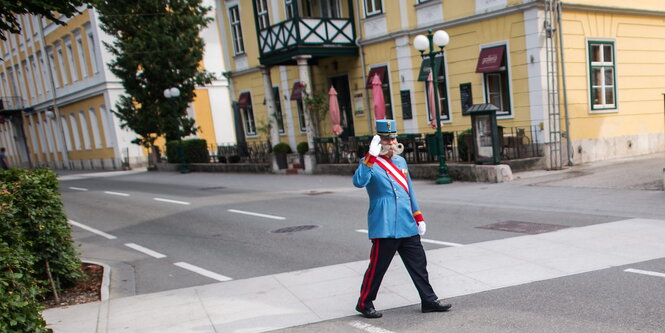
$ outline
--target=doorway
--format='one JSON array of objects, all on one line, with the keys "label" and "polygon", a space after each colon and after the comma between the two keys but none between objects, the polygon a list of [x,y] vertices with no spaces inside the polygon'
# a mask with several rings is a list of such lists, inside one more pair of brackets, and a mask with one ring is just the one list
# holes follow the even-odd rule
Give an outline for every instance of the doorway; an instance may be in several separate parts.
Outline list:
[{"label": "doorway", "polygon": [[343,129],[343,133],[339,137],[345,140],[349,137],[355,136],[352,107],[351,106],[351,97],[348,79],[348,75],[343,75],[330,78],[330,85],[334,87],[337,92],[340,109],[340,114],[341,126]]}]

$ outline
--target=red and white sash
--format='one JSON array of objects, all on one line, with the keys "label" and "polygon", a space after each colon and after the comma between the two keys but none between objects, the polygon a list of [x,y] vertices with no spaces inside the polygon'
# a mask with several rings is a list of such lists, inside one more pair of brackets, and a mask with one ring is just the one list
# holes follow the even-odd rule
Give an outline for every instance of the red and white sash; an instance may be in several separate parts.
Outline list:
[{"label": "red and white sash", "polygon": [[388,159],[379,156],[375,159],[381,167],[386,170],[389,175],[394,178],[401,187],[408,193],[409,191],[407,179],[406,179],[404,174]]}]

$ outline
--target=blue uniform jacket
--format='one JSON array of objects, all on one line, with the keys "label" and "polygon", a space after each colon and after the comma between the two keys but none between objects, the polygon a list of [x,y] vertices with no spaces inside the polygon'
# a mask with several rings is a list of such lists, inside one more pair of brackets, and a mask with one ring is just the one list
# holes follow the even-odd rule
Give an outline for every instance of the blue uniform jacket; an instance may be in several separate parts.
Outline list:
[{"label": "blue uniform jacket", "polygon": [[365,187],[369,196],[368,227],[368,234],[370,239],[379,238],[401,238],[410,237],[418,234],[417,223],[423,220],[414,193],[406,161],[400,155],[394,155],[390,160],[404,175],[408,183],[409,192],[405,191],[392,176],[377,163],[374,163],[375,157],[368,154],[365,158],[361,159],[359,166],[355,172],[352,183],[359,188]]}]

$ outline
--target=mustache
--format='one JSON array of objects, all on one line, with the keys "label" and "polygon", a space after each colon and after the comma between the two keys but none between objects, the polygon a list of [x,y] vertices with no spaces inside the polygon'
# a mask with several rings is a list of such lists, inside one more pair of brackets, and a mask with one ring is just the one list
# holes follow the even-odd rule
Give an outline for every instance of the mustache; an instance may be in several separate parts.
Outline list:
[{"label": "mustache", "polygon": [[404,145],[401,143],[398,143],[394,144],[382,145],[382,149],[380,153],[380,155],[384,155],[388,153],[391,149],[395,154],[399,154],[398,155],[402,153],[404,149]]}]

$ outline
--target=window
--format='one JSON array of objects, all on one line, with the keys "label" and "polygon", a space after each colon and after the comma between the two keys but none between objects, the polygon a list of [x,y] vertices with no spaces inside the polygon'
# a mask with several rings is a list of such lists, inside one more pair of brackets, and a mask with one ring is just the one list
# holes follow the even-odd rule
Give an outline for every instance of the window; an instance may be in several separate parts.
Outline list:
[{"label": "window", "polygon": [[484,91],[486,103],[492,104],[498,107],[497,116],[504,116],[512,114],[509,89],[509,75],[507,63],[506,46],[501,44],[501,46],[491,47],[482,49],[478,60],[476,72],[483,73]]},{"label": "window", "polygon": [[81,77],[82,79],[86,77],[87,77],[88,73],[87,72],[87,63],[83,46],[82,38],[79,33],[75,33],[76,41],[76,46],[78,58],[81,65]]},{"label": "window", "polygon": [[86,31],[88,46],[91,64],[92,65],[93,73],[96,74],[100,71],[99,70],[97,62],[97,56],[95,43],[95,39],[93,31],[90,30],[90,25],[91,24],[87,23],[84,26]]},{"label": "window", "polygon": [[67,69],[64,62],[64,57],[63,53],[62,48],[60,45],[56,45],[56,50],[58,57],[58,64],[60,69],[61,77],[62,80],[64,85],[68,85],[70,81],[69,82],[69,77],[67,71]]},{"label": "window", "polygon": [[19,86],[21,92],[20,96],[26,99],[29,97],[27,89],[27,85],[25,81],[25,77],[23,76],[23,72],[20,66],[18,64],[14,66],[15,72],[17,76],[17,82]]},{"label": "window", "polygon": [[88,129],[88,125],[84,111],[80,110],[82,111],[79,111],[79,117],[81,129],[81,132],[83,137],[85,149],[89,150],[90,149],[92,148],[90,141],[90,137]]},{"label": "window", "polygon": [[69,114],[71,129],[71,134],[74,139],[74,146],[76,150],[81,150],[81,145],[77,121],[75,116],[72,112],[71,114]]},{"label": "window", "polygon": [[67,53],[68,62],[70,70],[72,81],[73,82],[78,80],[80,76],[78,67],[74,59],[74,54],[72,45],[70,40],[66,38],[65,42],[65,46]]},{"label": "window", "polygon": [[89,110],[89,116],[91,127],[93,134],[94,147],[98,149],[103,147],[102,146],[101,142],[102,143],[99,131],[98,121],[97,120],[97,116],[94,108],[91,107]]},{"label": "window", "polygon": [[100,115],[102,122],[102,126],[104,133],[104,138],[106,143],[106,147],[110,148],[113,147],[112,142],[112,136],[113,120],[113,116],[110,111],[107,110],[105,105],[103,103],[100,107]]},{"label": "window", "polygon": [[64,134],[65,142],[66,147],[67,151],[72,151],[72,145],[70,135],[70,130],[69,130],[65,116],[61,116],[61,118],[60,118]]},{"label": "window", "polygon": [[46,146],[45,135],[42,125],[43,125],[39,120],[35,120],[34,122],[34,126],[35,126],[37,130],[37,134],[39,138],[40,148],[41,153],[47,153],[47,151],[48,147]]},{"label": "window", "polygon": [[372,68],[367,76],[366,89],[369,89],[369,94],[372,95],[372,81],[375,75],[378,75],[380,80],[381,80],[384,99],[386,106],[386,119],[394,119],[393,117],[391,101],[391,96],[389,86],[389,77],[388,73],[387,66],[383,66],[381,67]]},{"label": "window", "polygon": [[364,0],[365,6],[365,16],[367,17],[380,14],[382,13],[382,0]]},{"label": "window", "polygon": [[41,70],[41,76],[40,83],[44,85],[45,93],[48,94],[50,93],[50,79],[49,81],[50,76],[48,74],[47,69],[44,58],[42,55],[41,51],[36,52],[36,57],[38,58]]},{"label": "window", "polygon": [[268,9],[266,0],[255,0],[255,5],[259,27],[259,30],[267,29],[270,25]]},{"label": "window", "polygon": [[27,99],[29,95],[30,98],[36,98],[36,90],[34,85],[34,81],[32,76],[31,69],[28,64],[27,61],[22,61],[21,65],[22,65],[24,73],[27,79],[27,84],[26,86],[28,94],[24,97]]},{"label": "window", "polygon": [[256,128],[253,111],[251,99],[251,95],[249,92],[241,93],[238,102],[239,109],[240,108],[246,135],[251,136],[256,135]]},{"label": "window", "polygon": [[50,69],[50,72],[53,77],[53,78],[54,85],[57,80],[59,87],[62,87],[62,79],[60,74],[57,70],[55,66],[55,60],[54,55],[51,48],[47,46],[46,51],[47,55]]},{"label": "window", "polygon": [[31,71],[34,76],[35,80],[35,86],[37,95],[42,95],[43,93],[42,88],[43,79],[42,81],[41,74],[36,64],[36,62],[34,56],[29,56],[29,60],[30,66]]},{"label": "window", "polygon": [[323,0],[321,3],[321,17],[334,18],[340,18],[341,16],[338,0]]},{"label": "window", "polygon": [[[438,98],[440,117],[442,121],[450,120],[450,116],[447,92],[447,83],[445,71],[445,60],[444,56],[440,56],[434,58],[434,64],[437,82],[437,87],[436,96]],[[426,103],[429,103],[429,98],[428,79],[431,66],[428,59],[424,59],[421,68],[418,80],[420,81],[424,81],[424,89],[426,96]],[[428,110],[428,121],[432,122],[431,115]],[[428,109],[429,111],[429,104],[427,104]]]},{"label": "window", "polygon": [[279,93],[279,88],[277,87],[273,87],[273,97],[275,101],[275,103],[276,109],[274,114],[275,116],[278,127],[278,130],[280,134],[284,134],[285,132],[284,122],[282,110],[281,105],[281,99]]},{"label": "window", "polygon": [[229,9],[230,22],[231,26],[231,30],[235,55],[239,55],[245,53],[243,41],[242,31],[240,23],[239,12],[238,6],[234,6]]},{"label": "window", "polygon": [[296,13],[295,10],[295,5],[293,2],[293,0],[285,0],[285,8],[287,21],[294,18]]},{"label": "window", "polygon": [[28,127],[31,139],[33,153],[36,155],[40,147],[38,144],[37,140],[37,136],[35,128],[33,125],[34,121],[31,116],[29,119],[28,117]]},{"label": "window", "polygon": [[307,131],[305,115],[304,111],[304,107],[302,99],[298,99],[296,102],[297,106],[299,123],[300,132],[302,133],[306,133]]},{"label": "window", "polygon": [[612,109],[616,109],[615,62],[613,49],[614,47],[614,42],[607,42],[589,41],[589,60],[591,104],[592,110]]}]

